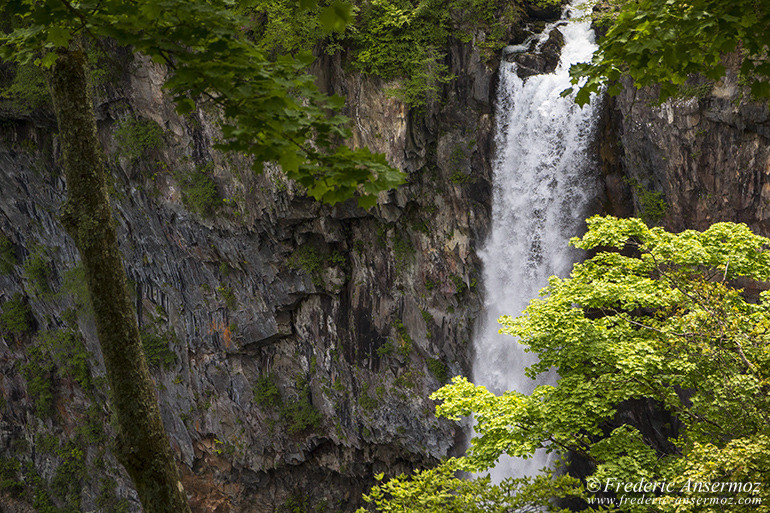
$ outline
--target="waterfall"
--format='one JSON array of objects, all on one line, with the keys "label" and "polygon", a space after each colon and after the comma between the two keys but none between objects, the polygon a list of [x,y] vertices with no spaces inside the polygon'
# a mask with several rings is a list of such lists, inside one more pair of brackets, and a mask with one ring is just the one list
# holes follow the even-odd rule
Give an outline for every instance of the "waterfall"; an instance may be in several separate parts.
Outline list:
[{"label": "waterfall", "polygon": [[[514,64],[504,62],[501,66],[497,103],[496,149],[491,232],[480,255],[484,269],[485,310],[475,337],[474,382],[498,394],[509,389],[529,394],[537,384],[524,375],[524,369],[536,361],[511,336],[499,334],[497,319],[504,314],[519,315],[552,275],[565,276],[579,256],[566,243],[581,232],[592,201],[597,197],[597,180],[593,173],[589,147],[596,124],[596,108],[592,106],[578,107],[571,98],[562,98],[559,93],[570,86],[568,71],[571,64],[588,61],[596,47],[588,21],[570,21],[559,25],[565,41],[557,69],[552,73],[519,79]],[[523,460],[506,457],[491,472],[493,479],[533,475],[548,463],[548,456],[542,451],[531,460]]]}]

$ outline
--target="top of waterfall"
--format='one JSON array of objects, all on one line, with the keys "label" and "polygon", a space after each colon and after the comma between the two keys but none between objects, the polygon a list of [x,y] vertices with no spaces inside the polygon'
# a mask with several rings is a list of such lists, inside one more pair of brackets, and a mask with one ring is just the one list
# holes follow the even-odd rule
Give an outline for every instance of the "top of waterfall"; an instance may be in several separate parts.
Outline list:
[{"label": "top of waterfall", "polygon": [[502,56],[505,57],[509,55],[536,51],[547,39],[553,29],[567,24],[567,20],[572,17],[571,9],[568,5],[564,10],[560,19],[545,26],[541,32],[529,35],[523,42],[518,44],[505,46],[502,50]]}]

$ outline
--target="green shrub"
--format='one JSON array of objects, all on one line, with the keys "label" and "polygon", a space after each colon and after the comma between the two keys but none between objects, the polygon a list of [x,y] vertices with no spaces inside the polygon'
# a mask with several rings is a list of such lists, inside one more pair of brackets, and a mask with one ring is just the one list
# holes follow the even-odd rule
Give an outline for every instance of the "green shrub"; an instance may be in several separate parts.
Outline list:
[{"label": "green shrub", "polygon": [[436,378],[439,382],[444,383],[448,378],[448,368],[444,362],[437,358],[432,358],[428,357],[427,360],[427,365],[428,369]]},{"label": "green shrub", "polygon": [[62,287],[61,291],[71,296],[75,304],[76,309],[76,313],[83,314],[93,314],[93,309],[91,303],[85,273],[85,269],[80,261],[71,268],[62,273]]},{"label": "green shrub", "polygon": [[60,446],[60,439],[55,435],[51,433],[38,433],[35,437],[34,444],[36,449],[44,453],[50,454],[54,454]]},{"label": "green shrub", "polygon": [[453,184],[462,185],[468,183],[473,183],[475,179],[471,175],[458,171],[456,171],[451,175],[450,180]]},{"label": "green shrub", "polygon": [[428,235],[430,234],[430,229],[426,220],[418,220],[411,225],[412,230],[420,232],[425,234]]},{"label": "green shrub", "polygon": [[114,138],[117,145],[116,155],[127,159],[133,163],[147,156],[151,151],[162,147],[164,142],[163,137],[164,131],[157,123],[149,119],[144,119],[124,118],[117,123],[114,134]]},{"label": "green shrub", "polygon": [[446,63],[446,51],[450,37],[469,42],[480,28],[485,32],[485,39],[479,44],[490,49],[490,57],[506,44],[507,27],[511,26],[522,14],[517,2],[501,0],[373,0],[369,2],[362,2],[355,28],[349,31],[349,41],[353,47],[353,66],[361,72],[376,75],[388,80],[398,78],[401,84],[387,92],[418,108],[436,99],[441,86],[453,79]]},{"label": "green shrub", "polygon": [[177,175],[181,183],[183,203],[192,211],[204,217],[208,217],[216,213],[217,208],[223,204],[222,198],[220,196],[216,184],[209,174],[213,166],[210,164],[205,166],[199,167],[190,173]]},{"label": "green shrub", "polygon": [[72,379],[86,391],[91,391],[94,387],[90,369],[91,355],[86,348],[81,333],[69,328],[42,332],[34,344],[27,347],[27,361],[21,368],[22,374],[27,381],[27,392],[35,407],[36,414],[41,418],[50,417],[53,412],[54,386],[56,376]]},{"label": "green shrub", "polygon": [[390,342],[386,342],[386,343],[377,348],[376,352],[380,358],[391,355],[392,354],[394,350],[394,345]]},{"label": "green shrub", "polygon": [[324,258],[320,251],[314,246],[310,244],[306,244],[299,247],[291,256],[288,261],[289,267],[293,269],[300,269],[309,275],[314,285],[318,286],[322,286],[322,272],[324,265]]},{"label": "green shrub", "polygon": [[21,367],[22,373],[27,382],[27,392],[34,406],[36,415],[41,418],[49,418],[53,412],[52,408],[54,400],[53,391],[54,380],[53,375],[55,367],[50,357],[40,345],[32,345],[27,350],[28,361]]},{"label": "green shrub", "polygon": [[[513,2],[502,0],[450,0],[454,16],[453,33],[459,40],[470,42],[477,28],[482,28],[486,34],[485,40],[478,42],[479,46],[489,49],[491,54],[495,53],[506,45],[507,28],[517,23],[522,15],[521,2]],[[541,0],[536,3],[540,5],[557,3],[562,0]]]},{"label": "green shrub", "polygon": [[42,332],[36,343],[27,348],[27,361],[21,368],[22,374],[27,382],[27,392],[34,405],[36,414],[41,418],[50,417],[53,411],[55,376],[68,377],[74,380],[85,390],[90,390],[93,384],[89,366],[90,354],[86,349],[80,333],[70,329]]},{"label": "green shrub", "polygon": [[464,280],[463,280],[462,276],[456,275],[451,275],[450,278],[453,283],[455,287],[456,293],[458,295],[462,295],[466,291],[468,287]]},{"label": "green shrub", "polygon": [[82,482],[86,476],[85,453],[74,440],[70,440],[57,450],[57,455],[61,458],[61,462],[54,473],[50,486],[51,494],[59,501],[64,504],[63,512],[81,512],[81,494]]},{"label": "green shrub", "polygon": [[140,334],[146,357],[148,363],[151,367],[169,370],[176,359],[176,353],[169,346],[177,343],[176,335],[169,331],[160,334],[156,327],[149,327],[141,330]]},{"label": "green shrub", "polygon": [[336,267],[343,266],[346,264],[346,260],[344,256],[340,252],[335,250],[331,254],[328,261],[330,265]]},{"label": "green shrub", "polygon": [[13,497],[19,497],[24,493],[25,487],[20,474],[21,468],[21,463],[11,458],[2,457],[0,460],[0,494],[7,494]]},{"label": "green shrub", "polygon": [[324,269],[330,267],[338,267],[346,265],[346,259],[339,251],[325,252],[312,245],[310,242],[301,246],[289,257],[288,262],[289,267],[293,269],[301,269],[310,276],[311,280],[315,286],[319,287],[323,285],[323,278],[322,274]]},{"label": "green shrub", "polygon": [[216,289],[221,295],[225,302],[226,307],[230,310],[235,310],[237,306],[237,302],[235,294],[233,289],[229,286],[221,284]]},{"label": "green shrub", "polygon": [[634,178],[630,178],[625,180],[633,189],[636,192],[640,207],[639,217],[649,226],[659,223],[663,218],[667,212],[668,206],[663,193],[651,190],[645,187]]},{"label": "green shrub", "polygon": [[364,382],[361,391],[358,398],[358,402],[362,409],[366,412],[370,412],[377,408],[379,404],[378,400],[370,395],[369,394],[369,384]]},{"label": "green shrub", "polygon": [[416,7],[409,2],[394,0],[375,0],[364,5],[359,16],[358,29],[351,37],[355,48],[353,66],[362,72],[379,76],[387,80],[402,78],[401,85],[388,91],[411,105],[420,106],[435,98],[439,85],[452,79],[444,62],[445,56],[444,50],[447,41],[449,16],[445,8],[431,8],[429,4],[437,2],[422,2]]},{"label": "green shrub", "polygon": [[25,276],[29,281],[34,292],[45,295],[51,292],[49,281],[51,277],[50,260],[44,248],[40,246],[36,246],[24,262],[24,272]]},{"label": "green shrub", "polygon": [[85,415],[80,424],[76,429],[76,433],[81,436],[83,441],[89,445],[96,446],[100,446],[108,441],[104,429],[105,419],[102,414],[100,407],[96,403],[91,403],[87,409]]},{"label": "green shrub", "polygon": [[62,377],[67,376],[73,379],[84,389],[89,389],[92,384],[89,363],[91,355],[87,350],[80,333],[71,329],[61,329],[59,330],[47,331],[40,334],[40,345],[58,369],[57,374]]},{"label": "green shrub", "polygon": [[305,9],[295,0],[255,0],[249,3],[249,17],[256,22],[250,27],[253,31],[253,37],[258,46],[267,52],[281,52],[292,53],[303,50],[312,50],[314,46],[323,36],[324,32],[318,24],[318,9]]},{"label": "green shrub", "polygon": [[129,510],[130,504],[126,498],[118,498],[116,492],[117,484],[113,477],[106,477],[101,479],[100,483],[99,492],[96,498],[96,504],[101,510],[113,513],[124,513]]},{"label": "green shrub", "polygon": [[394,385],[399,388],[406,389],[414,391],[418,385],[417,381],[419,376],[415,371],[411,370],[405,372],[394,380]]},{"label": "green shrub", "polygon": [[399,338],[396,350],[397,350],[400,355],[405,358],[409,356],[412,350],[413,340],[400,320],[396,320],[394,323]]},{"label": "green shrub", "polygon": [[399,231],[396,231],[393,242],[395,261],[398,269],[402,269],[410,263],[416,252],[408,237]]},{"label": "green shrub", "polygon": [[12,272],[17,263],[17,259],[13,244],[6,235],[0,232],[0,274],[8,274]]},{"label": "green shrub", "polygon": [[15,293],[11,299],[3,304],[0,316],[0,326],[4,332],[18,336],[31,330],[33,319],[31,309],[20,293]]},{"label": "green shrub", "polygon": [[320,424],[322,417],[319,411],[312,405],[311,398],[311,392],[309,384],[306,378],[299,378],[296,384],[297,390],[297,396],[294,400],[284,404],[281,408],[281,416],[283,420],[287,425],[287,429],[290,434],[297,434],[309,428],[317,428]]},{"label": "green shrub", "polygon": [[254,396],[254,400],[259,406],[267,408],[275,408],[280,406],[282,402],[280,392],[271,374],[267,374],[259,377],[253,390]]},{"label": "green shrub", "polygon": [[320,412],[313,406],[308,398],[299,398],[297,401],[286,404],[282,410],[282,417],[287,424],[287,429],[289,433],[296,434],[310,428],[317,428],[320,424],[322,418]]},{"label": "green shrub", "polygon": [[31,63],[16,66],[13,77],[7,87],[0,87],[0,105],[18,114],[27,115],[40,108],[50,105],[50,96],[43,71],[37,66]]},{"label": "green shrub", "polygon": [[689,81],[679,87],[677,96],[684,98],[692,98],[703,99],[709,96],[714,87],[715,84],[709,81],[699,84],[697,83],[693,84],[692,81]]},{"label": "green shrub", "polygon": [[640,216],[648,225],[657,224],[662,220],[666,213],[668,206],[663,193],[659,192],[643,189],[639,191],[639,199],[641,206]]},{"label": "green shrub", "polygon": [[278,509],[277,513],[309,513],[317,511],[322,511],[315,508],[313,502],[308,496],[301,492],[295,492],[287,498],[285,502]]},{"label": "green shrub", "polygon": [[411,72],[403,78],[397,86],[386,89],[387,93],[413,107],[421,107],[436,100],[439,96],[442,85],[447,83],[454,79],[454,75],[450,74],[448,67],[443,61],[446,55],[433,48],[417,47],[411,57],[410,68]]}]

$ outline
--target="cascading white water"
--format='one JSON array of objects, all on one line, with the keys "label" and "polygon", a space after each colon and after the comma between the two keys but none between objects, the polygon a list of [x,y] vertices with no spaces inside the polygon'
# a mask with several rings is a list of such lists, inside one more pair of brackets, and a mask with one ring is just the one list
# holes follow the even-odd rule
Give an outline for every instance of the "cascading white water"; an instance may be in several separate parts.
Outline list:
[{"label": "cascading white water", "polygon": [[[537,384],[524,375],[524,369],[534,362],[534,356],[524,352],[513,337],[498,334],[500,315],[519,315],[552,275],[566,276],[577,256],[567,245],[569,238],[580,233],[591,202],[597,195],[597,181],[590,168],[589,146],[595,125],[596,109],[590,105],[581,109],[571,98],[562,98],[559,93],[570,86],[569,69],[571,64],[588,61],[596,48],[589,22],[571,21],[558,27],[566,39],[559,64],[554,73],[532,76],[523,81],[515,73],[515,64],[504,63],[501,67],[499,87],[491,233],[480,255],[484,265],[485,313],[475,339],[474,381],[495,393],[511,390],[529,393]],[[549,462],[544,452],[527,461],[505,457],[491,473],[494,480],[533,475]]]}]

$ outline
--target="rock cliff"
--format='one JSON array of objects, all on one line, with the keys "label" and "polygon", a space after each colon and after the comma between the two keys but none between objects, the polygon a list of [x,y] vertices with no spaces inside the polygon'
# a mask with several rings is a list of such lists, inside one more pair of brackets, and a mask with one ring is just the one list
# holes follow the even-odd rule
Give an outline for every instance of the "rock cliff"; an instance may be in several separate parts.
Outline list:
[{"label": "rock cliff", "polygon": [[[185,119],[177,116],[161,89],[164,69],[116,48],[121,61],[110,80],[95,83],[99,130],[110,166],[115,219],[163,415],[195,511],[348,511],[355,507],[377,473],[398,474],[462,450],[464,434],[456,425],[436,420],[430,394],[451,376],[468,373],[473,325],[480,307],[476,248],[486,235],[490,204],[490,164],[494,66],[487,66],[473,43],[454,42],[449,53],[450,69],[457,77],[438,102],[417,113],[386,94],[378,79],[344,73],[339,58],[322,58],[315,70],[322,88],[348,97],[347,113],[355,121],[353,142],[383,152],[410,176],[406,185],[384,196],[370,213],[348,203],[330,208],[313,203],[273,168],[255,177],[240,158],[215,152],[214,113],[202,108]],[[45,106],[21,111],[4,105],[0,127],[0,224],[2,336],[0,343],[0,509],[9,511],[139,511],[139,506],[127,476],[112,458],[109,396],[78,255],[57,219],[66,188],[60,170],[55,124]]]},{"label": "rock cliff", "polygon": [[[677,231],[688,228],[703,229],[718,221],[746,222],[757,234],[770,235],[768,202],[770,191],[770,113],[767,103],[750,101],[746,89],[739,84],[734,73],[728,71],[728,75],[717,84],[693,77],[682,89],[680,97],[659,103],[656,90],[644,89],[638,90],[627,84],[620,96],[608,100],[604,135],[600,142],[600,154],[611,197],[615,200],[611,208],[619,214],[629,214],[627,197],[632,196],[635,210],[644,217]],[[737,67],[734,56],[726,60],[728,69]]]}]

